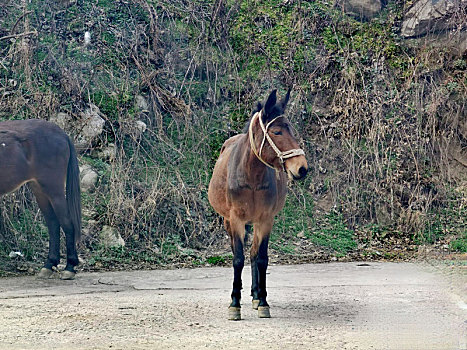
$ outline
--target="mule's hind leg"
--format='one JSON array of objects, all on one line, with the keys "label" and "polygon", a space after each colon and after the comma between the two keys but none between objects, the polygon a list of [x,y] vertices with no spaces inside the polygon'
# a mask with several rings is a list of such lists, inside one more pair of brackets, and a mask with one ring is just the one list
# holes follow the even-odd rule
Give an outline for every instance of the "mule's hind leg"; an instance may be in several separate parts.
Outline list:
[{"label": "mule's hind leg", "polygon": [[258,309],[258,316],[261,318],[269,318],[270,316],[269,305],[266,300],[267,295],[266,286],[266,273],[268,265],[268,249],[269,235],[272,228],[272,219],[271,222],[261,223],[256,224],[254,232],[253,242],[251,250],[252,272],[252,285],[253,307],[254,308]]},{"label": "mule's hind leg", "polygon": [[67,204],[66,199],[64,195],[58,195],[51,198],[52,205],[59,221],[60,225],[65,233],[66,242],[66,246],[67,262],[65,269],[61,274],[61,279],[74,279],[75,275],[75,271],[74,267],[79,263],[76,247],[74,228],[70,218]]},{"label": "mule's hind leg", "polygon": [[47,195],[59,223],[65,234],[66,242],[67,263],[65,269],[61,274],[61,279],[74,279],[75,275],[74,267],[79,264],[76,248],[75,236],[74,231],[74,227],[70,218],[70,214],[65,196],[64,187],[56,178],[54,184],[49,181],[43,181],[40,183],[43,193]]},{"label": "mule's hind leg", "polygon": [[233,221],[225,220],[225,227],[231,239],[231,246],[233,254],[234,277],[231,299],[231,303],[229,307],[229,320],[241,320],[241,306],[240,302],[241,298],[242,280],[241,276],[244,265],[244,248],[243,250],[245,233],[244,231],[245,227],[243,223],[236,220]]},{"label": "mule's hind leg", "polygon": [[58,265],[60,258],[60,225],[50,202],[48,198],[44,194],[38,184],[31,182],[30,186],[35,196],[40,209],[44,216],[46,224],[48,228],[49,236],[49,251],[47,260],[40,272],[38,276],[40,278],[49,278],[53,273],[52,269]]}]

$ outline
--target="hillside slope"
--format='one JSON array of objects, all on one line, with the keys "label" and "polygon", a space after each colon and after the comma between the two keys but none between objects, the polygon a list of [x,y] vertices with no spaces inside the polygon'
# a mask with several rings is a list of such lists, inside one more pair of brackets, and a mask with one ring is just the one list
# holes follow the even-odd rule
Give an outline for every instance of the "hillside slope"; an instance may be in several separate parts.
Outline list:
[{"label": "hillside slope", "polygon": [[[467,18],[463,1],[443,15],[443,26],[425,26],[425,33],[409,29],[411,10],[419,4],[400,1],[380,2],[376,12],[364,16],[345,2],[334,6],[325,1],[138,0],[54,1],[50,0],[10,1],[0,3],[0,119],[40,118],[59,122],[79,145],[82,174],[94,173],[96,181],[83,193],[85,238],[81,247],[85,268],[150,266],[176,262],[182,264],[223,264],[231,258],[221,223],[208,204],[206,193],[212,167],[224,140],[242,130],[255,102],[264,98],[271,89],[278,88],[280,95],[293,86],[288,116],[295,125],[310,162],[310,175],[305,181],[292,185],[286,207],[278,218],[271,241],[272,257],[279,261],[380,258],[405,258],[426,244],[446,250],[466,251],[467,185],[467,64],[464,43]],[[47,233],[31,193],[25,188],[0,199],[0,270],[27,269],[43,259],[46,251]],[[102,120],[103,129],[86,139],[82,132],[88,118]],[[109,247],[102,232],[122,238],[126,246]],[[9,258],[10,251],[20,251],[25,257]]]}]

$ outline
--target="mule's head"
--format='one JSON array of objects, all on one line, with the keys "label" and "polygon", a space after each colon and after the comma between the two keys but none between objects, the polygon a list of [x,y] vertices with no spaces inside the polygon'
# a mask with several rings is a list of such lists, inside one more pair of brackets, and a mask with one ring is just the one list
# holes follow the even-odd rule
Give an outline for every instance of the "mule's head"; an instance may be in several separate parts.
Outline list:
[{"label": "mule's head", "polygon": [[252,123],[252,130],[255,134],[254,139],[258,155],[267,163],[276,169],[285,170],[290,178],[295,179],[300,179],[306,176],[308,169],[307,161],[293,133],[293,130],[288,119],[283,115],[290,96],[290,89],[283,99],[277,103],[276,90],[273,90],[270,94],[264,105],[258,103],[256,112],[260,112],[259,118],[253,118]]}]

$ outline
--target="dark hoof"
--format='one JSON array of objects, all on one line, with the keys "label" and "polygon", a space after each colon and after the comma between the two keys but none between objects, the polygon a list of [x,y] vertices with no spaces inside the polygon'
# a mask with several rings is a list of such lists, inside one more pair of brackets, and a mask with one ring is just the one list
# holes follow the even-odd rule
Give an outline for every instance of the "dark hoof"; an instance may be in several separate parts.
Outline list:
[{"label": "dark hoof", "polygon": [[253,299],[252,302],[252,307],[254,310],[258,310],[259,304],[259,300],[257,299]]},{"label": "dark hoof", "polygon": [[64,270],[60,272],[60,279],[65,280],[74,280],[75,278],[76,273],[71,271],[65,270]]},{"label": "dark hoof", "polygon": [[38,275],[37,274],[37,278],[42,279],[46,279],[50,278],[53,274],[53,271],[54,270],[43,267],[40,271]]},{"label": "dark hoof", "polygon": [[239,307],[234,307],[230,306],[228,310],[228,318],[229,320],[233,320],[238,321],[236,320],[241,320],[241,308]]},{"label": "dark hoof", "polygon": [[258,317],[261,318],[270,318],[270,310],[269,306],[258,306]]}]

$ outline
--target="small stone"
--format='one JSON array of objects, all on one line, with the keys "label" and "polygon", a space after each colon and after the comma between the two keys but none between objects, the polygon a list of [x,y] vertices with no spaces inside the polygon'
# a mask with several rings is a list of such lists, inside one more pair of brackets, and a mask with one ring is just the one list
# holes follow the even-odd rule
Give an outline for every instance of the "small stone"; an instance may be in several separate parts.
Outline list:
[{"label": "small stone", "polygon": [[9,257],[12,258],[23,257],[24,255],[19,251],[12,251],[9,253]]},{"label": "small stone", "polygon": [[90,192],[95,189],[98,179],[98,174],[90,165],[86,164],[82,166],[81,165],[80,170],[81,190],[84,192]]},{"label": "small stone", "polygon": [[101,244],[107,247],[123,247],[125,246],[125,242],[121,236],[116,228],[106,225],[104,225],[99,235]]},{"label": "small stone", "polygon": [[137,95],[135,98],[135,104],[138,111],[143,112],[148,112],[149,110],[149,106],[147,101],[145,97],[141,95]]},{"label": "small stone", "polygon": [[91,41],[91,33],[88,31],[87,30],[84,34],[84,42],[85,46],[89,45]]}]

